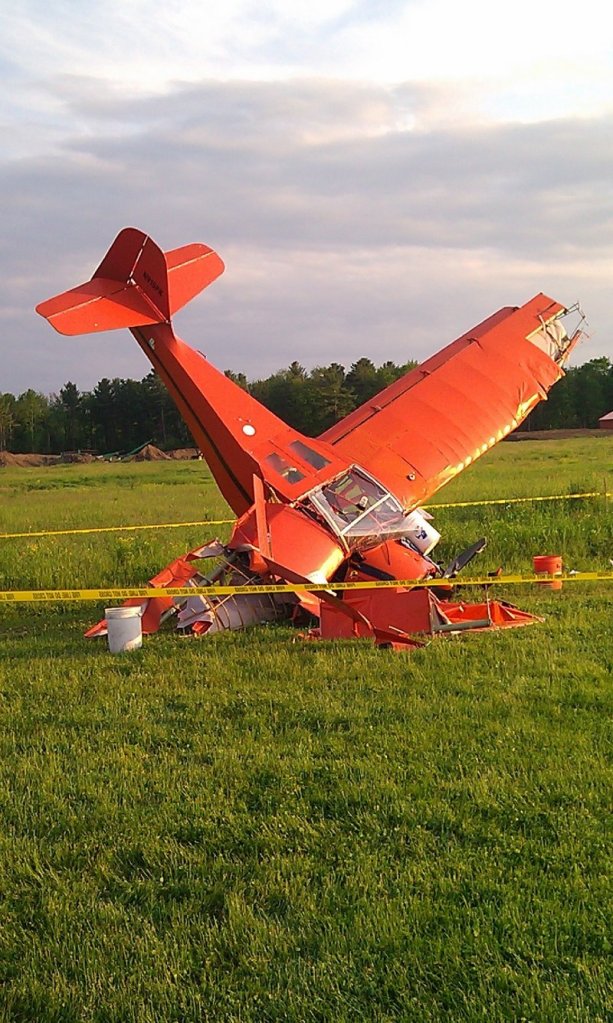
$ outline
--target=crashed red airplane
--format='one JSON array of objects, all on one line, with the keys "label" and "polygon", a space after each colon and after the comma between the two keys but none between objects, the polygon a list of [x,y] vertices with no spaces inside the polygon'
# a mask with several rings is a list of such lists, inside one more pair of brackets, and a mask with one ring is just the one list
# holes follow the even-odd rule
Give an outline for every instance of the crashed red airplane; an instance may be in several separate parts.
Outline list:
[{"label": "crashed red airplane", "polygon": [[[561,368],[581,334],[578,328],[568,334],[561,321],[569,310],[541,293],[522,306],[502,308],[316,438],[303,437],[174,335],[171,316],[222,273],[225,265],[213,250],[197,243],[164,253],[146,234],[130,227],[120,232],[90,281],[40,304],[36,309],[61,334],[72,335],[128,327],[167,387],[210,468],[222,494],[238,517],[228,543],[212,541],[174,561],[149,582],[153,587],[286,583],[322,584],[320,591],[297,593],[135,598],[125,603],[142,606],[143,633],[155,632],[165,618],[176,614],[178,627],[202,636],[293,615],[302,607],[320,620],[315,633],[322,637],[368,636],[380,645],[407,647],[421,644],[424,637],[463,630],[518,626],[535,621],[533,616],[499,600],[473,604],[453,600],[451,579],[486,545],[481,539],[443,569],[429,556],[439,536],[420,506],[440,488],[518,426],[564,372]],[[334,591],[335,582],[399,580],[398,587]],[[411,588],[410,581],[439,578],[440,588]],[[104,620],[86,635],[105,635]]]}]

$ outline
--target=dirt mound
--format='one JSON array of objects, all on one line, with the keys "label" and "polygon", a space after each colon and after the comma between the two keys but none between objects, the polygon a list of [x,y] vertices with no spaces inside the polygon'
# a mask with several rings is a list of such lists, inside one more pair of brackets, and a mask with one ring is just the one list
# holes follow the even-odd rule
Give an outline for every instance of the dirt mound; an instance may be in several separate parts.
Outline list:
[{"label": "dirt mound", "polygon": [[29,453],[16,454],[6,451],[0,451],[0,466],[5,467],[39,467],[58,464],[61,460],[61,456]]},{"label": "dirt mound", "polygon": [[[99,460],[90,452],[82,452],[74,451],[64,452],[60,455],[52,455],[32,453],[21,453],[17,454],[6,451],[0,451],[0,467],[32,467],[36,468],[61,464],[88,464]],[[165,453],[154,445],[148,444],[138,452],[123,460],[127,462],[138,461],[155,461],[175,459],[182,459],[187,460],[199,457],[199,451],[195,448],[179,449],[173,452]]]},{"label": "dirt mound", "polygon": [[130,461],[153,461],[168,460],[170,456],[153,445],[149,444],[146,445],[136,453],[128,458],[125,459],[126,462]]},{"label": "dirt mound", "polygon": [[511,441],[513,442],[535,440],[560,440],[576,438],[599,437],[606,435],[606,431],[599,429],[557,429],[537,431],[516,431],[505,438],[505,441]]},{"label": "dirt mound", "polygon": [[168,454],[171,459],[182,460],[194,460],[201,457],[197,448],[189,447],[191,448],[182,448],[169,451]]},{"label": "dirt mound", "polygon": [[62,462],[68,464],[88,464],[97,460],[94,455],[88,452],[62,452],[61,459]]}]

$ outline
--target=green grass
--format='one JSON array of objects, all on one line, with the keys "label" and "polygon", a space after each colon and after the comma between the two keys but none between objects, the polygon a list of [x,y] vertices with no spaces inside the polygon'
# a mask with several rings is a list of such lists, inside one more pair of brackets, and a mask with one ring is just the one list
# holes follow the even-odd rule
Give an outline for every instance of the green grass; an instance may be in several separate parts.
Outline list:
[{"label": "green grass", "polygon": [[[305,643],[284,625],[197,642],[166,631],[134,654],[111,658],[103,643],[84,642],[81,631],[98,615],[97,605],[9,605],[0,620],[0,1019],[43,1023],[197,1021],[450,1021],[605,1022],[612,1014],[610,957],[610,678],[613,671],[612,587],[573,584],[560,594],[523,589],[500,594],[547,617],[540,627],[438,642],[407,656],[376,650],[365,642]],[[76,466],[47,470],[1,470],[0,530],[225,517],[224,506],[199,462],[133,466]],[[491,541],[481,565],[529,568],[534,553],[562,553],[576,568],[607,567],[613,550],[610,504],[600,500],[438,512],[447,556],[485,531]],[[179,553],[224,527],[0,542],[0,588],[140,583]],[[613,445],[601,440],[501,445],[440,495],[441,501],[593,489],[613,478]]]}]

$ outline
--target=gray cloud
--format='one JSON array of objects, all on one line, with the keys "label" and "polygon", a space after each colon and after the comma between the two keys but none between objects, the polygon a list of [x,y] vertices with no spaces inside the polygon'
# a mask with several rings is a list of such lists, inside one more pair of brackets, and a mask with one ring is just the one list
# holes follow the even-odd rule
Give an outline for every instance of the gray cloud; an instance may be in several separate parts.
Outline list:
[{"label": "gray cloud", "polygon": [[31,311],[37,301],[88,278],[117,230],[130,223],[149,231],[164,248],[199,239],[216,247],[227,263],[227,274],[177,320],[180,331],[219,364],[259,376],[298,359],[308,366],[334,359],[349,364],[364,354],[376,360],[422,358],[502,304],[523,302],[541,289],[568,303],[580,297],[597,334],[583,358],[610,353],[611,173],[613,138],[611,118],[486,126],[454,119],[454,93],[448,95],[449,120],[441,118],[446,96],[436,89],[436,118],[430,123],[434,92],[427,87],[405,85],[397,88],[324,80],[277,83],[207,82],[158,97],[130,98],[96,80],[64,77],[53,85],[72,133],[54,150],[0,167],[6,205],[1,250],[4,325],[0,390],[56,390],[69,378],[86,388],[102,376],[143,375],[149,366],[126,334],[62,339]]}]

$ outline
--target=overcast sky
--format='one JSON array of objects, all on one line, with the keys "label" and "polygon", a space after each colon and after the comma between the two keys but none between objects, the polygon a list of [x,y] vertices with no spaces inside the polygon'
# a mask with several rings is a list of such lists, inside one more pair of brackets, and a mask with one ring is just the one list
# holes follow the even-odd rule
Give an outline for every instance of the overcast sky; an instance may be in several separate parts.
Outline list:
[{"label": "overcast sky", "polygon": [[568,306],[580,299],[593,335],[578,351],[576,362],[613,353],[613,12],[602,0],[517,0],[503,7],[488,0],[229,0],[211,5],[198,0],[52,0],[22,0],[3,16],[0,50],[2,85],[2,198],[0,390],[57,392],[69,378],[86,390],[104,376],[144,376],[150,366],[127,332],[64,339],[33,312],[36,302],[88,279],[117,232],[126,225],[142,228],[165,249],[200,240],[216,249],[227,264],[225,275],[177,317],[177,331],[219,366],[263,377],[296,359],[309,368],[336,360],[348,366],[363,355],[378,363],[426,357],[502,305],[521,304],[541,290]]}]

